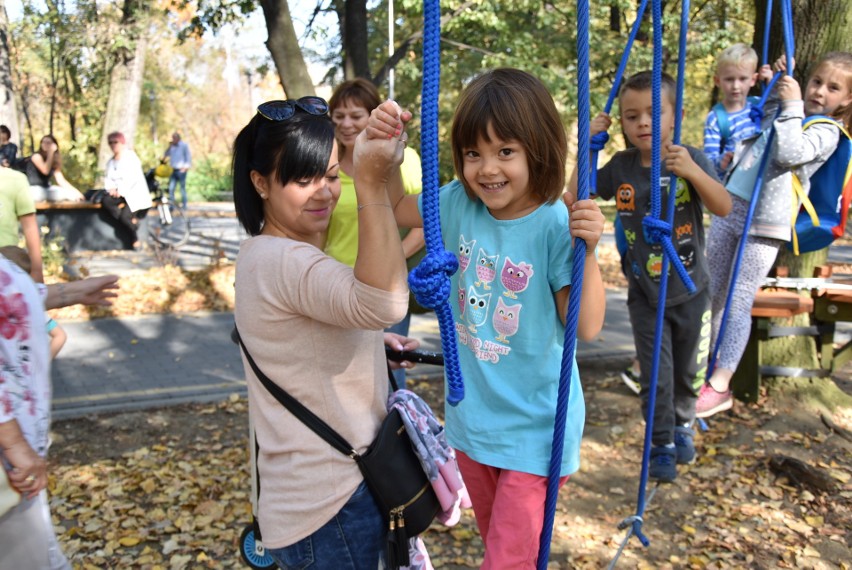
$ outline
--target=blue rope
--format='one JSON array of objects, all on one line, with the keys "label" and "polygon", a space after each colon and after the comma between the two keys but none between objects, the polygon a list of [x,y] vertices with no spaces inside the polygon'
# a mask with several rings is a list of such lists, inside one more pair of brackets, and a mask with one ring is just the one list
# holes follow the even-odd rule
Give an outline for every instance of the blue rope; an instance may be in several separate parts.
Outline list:
[{"label": "blue rope", "polygon": [[[730,312],[736,283],[754,214],[763,184],[765,170],[775,137],[775,131],[772,127],[758,168],[758,172],[744,225],[742,236],[739,243],[732,272],[729,276],[729,285],[725,305],[715,343],[709,358],[707,370],[707,379],[713,374],[727,327],[728,316]],[[789,0],[781,0],[781,7],[785,50],[787,57],[787,74],[792,75],[791,57],[793,41],[792,12]],[[763,107],[776,82],[781,75],[781,72],[775,74],[763,94],[757,108],[752,110],[751,114],[752,120],[757,119],[758,128],[763,116]],[[767,23],[769,20],[772,0],[767,0]],[[767,51],[768,35],[764,35],[764,58]],[[777,112],[780,113],[780,106]]]},{"label": "blue rope", "polygon": [[458,358],[456,335],[452,313],[449,303],[451,285],[450,276],[458,270],[458,259],[445,249],[441,235],[439,203],[438,109],[440,82],[440,0],[426,0],[424,4],[423,77],[421,115],[422,119],[421,136],[423,191],[422,203],[425,239],[427,254],[409,276],[409,285],[418,303],[435,311],[439,321],[446,378],[448,387],[447,402],[455,407],[464,397],[464,385]]},{"label": "blue rope", "polygon": [[[773,0],[767,0],[766,12],[765,16],[762,52],[762,64],[769,64],[769,58],[768,54],[772,11]],[[769,91],[768,87],[765,91]]]},{"label": "blue rope", "polygon": [[[620,88],[624,72],[629,59],[633,44],[640,28],[648,0],[642,0],[640,5],[625,48],[615,75],[614,81],[604,108],[604,112],[609,115]],[[591,148],[591,158],[590,179],[589,186],[591,195],[595,193],[598,156],[599,151],[604,148],[609,139],[608,132],[601,132],[591,137],[590,150]]]},{"label": "blue rope", "polygon": [[[545,516],[540,540],[537,570],[547,570],[552,532],[558,496],[561,467],[564,448],[565,428],[575,354],[577,325],[580,307],[586,250],[586,242],[578,238],[574,242],[571,285],[569,297],[552,443],[552,448],[545,503]],[[586,164],[589,158],[590,102],[589,67],[589,0],[578,0],[577,7],[578,97],[578,164]],[[577,199],[587,199],[589,195],[589,170],[578,167]]]}]

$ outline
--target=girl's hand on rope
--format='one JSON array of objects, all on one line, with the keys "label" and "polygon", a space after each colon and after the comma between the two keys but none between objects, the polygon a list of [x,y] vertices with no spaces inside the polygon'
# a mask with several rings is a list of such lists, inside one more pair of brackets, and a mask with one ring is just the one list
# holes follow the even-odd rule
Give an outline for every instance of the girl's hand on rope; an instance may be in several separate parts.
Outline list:
[{"label": "girl's hand on rope", "polygon": [[[786,55],[781,55],[773,64],[773,68],[775,72],[781,72],[786,73],[788,68],[786,59]],[[792,71],[795,67],[795,60],[793,59],[790,63],[790,70]]]},{"label": "girl's hand on rope", "polygon": [[802,100],[802,95],[799,83],[791,76],[783,75],[785,76],[780,77],[777,83],[777,90],[778,96],[781,101],[787,101]]},{"label": "girl's hand on rope", "polygon": [[606,112],[601,112],[590,121],[590,135],[593,136],[603,132],[607,132],[612,123],[611,117]]},{"label": "girl's hand on rope", "polygon": [[[403,154],[407,140],[407,134],[403,131],[404,123],[411,119],[411,114],[402,111],[394,101],[387,101],[372,111],[367,127],[357,137],[353,154],[353,160],[355,167],[355,176],[362,185],[382,185],[388,182],[392,174],[398,171],[403,159]],[[392,133],[387,132],[392,129]]]},{"label": "girl's hand on rope", "polygon": [[[420,342],[416,339],[404,336],[394,333],[384,332],[384,345],[395,352],[414,351],[420,347]],[[397,369],[401,368],[410,369],[414,367],[415,363],[408,361],[395,362],[388,360],[391,369]]]},{"label": "girl's hand on rope", "polygon": [[586,244],[586,255],[594,255],[594,251],[603,232],[605,219],[596,201],[591,199],[577,200],[572,192],[567,192],[563,195],[563,199],[569,211],[569,228],[572,238],[579,238],[584,240]]},{"label": "girl's hand on rope", "polygon": [[759,79],[764,83],[768,84],[773,78],[774,74],[770,65],[766,64],[761,66],[758,73]]},{"label": "girl's hand on rope", "polygon": [[695,173],[696,169],[700,169],[694,161],[686,147],[681,146],[670,143],[666,146],[667,153],[665,163],[667,170],[679,177],[687,180],[691,180]]},{"label": "girl's hand on rope", "polygon": [[403,133],[406,124],[412,117],[411,113],[407,111],[403,111],[399,105],[393,100],[388,100],[372,111],[365,131],[368,139],[379,139],[390,140],[394,138],[399,138]]}]

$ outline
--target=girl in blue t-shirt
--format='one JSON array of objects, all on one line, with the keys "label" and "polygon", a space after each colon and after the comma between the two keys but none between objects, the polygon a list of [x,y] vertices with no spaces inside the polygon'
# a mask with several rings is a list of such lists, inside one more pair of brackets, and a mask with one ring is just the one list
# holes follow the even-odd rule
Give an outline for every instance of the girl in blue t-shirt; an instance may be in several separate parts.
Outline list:
[{"label": "girl in blue t-shirt", "polygon": [[[543,517],[572,265],[572,238],[583,238],[587,245],[577,337],[588,341],[601,330],[605,309],[605,293],[594,251],[603,230],[604,218],[594,200],[576,201],[569,193],[560,201],[565,185],[566,135],[554,102],[543,84],[528,73],[513,69],[498,69],[481,74],[463,91],[454,116],[451,135],[455,169],[458,179],[440,189],[440,218],[445,248],[458,254],[460,268],[450,281],[459,301],[451,303],[459,345],[459,359],[465,383],[465,398],[456,406],[445,407],[448,442],[457,450],[460,468],[468,489],[485,549],[483,568],[535,568]],[[579,453],[585,410],[576,362],[571,379],[561,483],[579,468]],[[388,101],[373,112],[365,135],[369,137],[399,136],[403,127],[397,105]],[[358,207],[393,206],[400,227],[421,227],[423,223],[418,196],[393,195],[391,204],[362,204]]]}]

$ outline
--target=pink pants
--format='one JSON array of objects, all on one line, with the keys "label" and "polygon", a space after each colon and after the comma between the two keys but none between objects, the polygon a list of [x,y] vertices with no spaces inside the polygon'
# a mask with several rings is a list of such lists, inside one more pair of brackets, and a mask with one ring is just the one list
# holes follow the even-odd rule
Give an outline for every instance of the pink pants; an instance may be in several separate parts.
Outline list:
[{"label": "pink pants", "polygon": [[[536,568],[540,537],[543,526],[547,485],[547,477],[492,467],[478,463],[460,451],[456,451],[458,464],[471,499],[478,527],[485,546],[485,555],[481,570],[493,570],[508,569],[519,570]],[[560,488],[568,480],[568,476],[560,478]]]}]

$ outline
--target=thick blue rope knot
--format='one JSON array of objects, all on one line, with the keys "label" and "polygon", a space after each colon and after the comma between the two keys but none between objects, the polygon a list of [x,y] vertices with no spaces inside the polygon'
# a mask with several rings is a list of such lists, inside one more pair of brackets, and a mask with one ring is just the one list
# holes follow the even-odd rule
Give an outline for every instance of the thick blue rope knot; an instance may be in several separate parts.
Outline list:
[{"label": "thick blue rope knot", "polygon": [[410,288],[418,303],[424,307],[435,310],[449,299],[451,286],[449,277],[458,270],[458,261],[456,256],[442,248],[436,252],[430,250],[421,261],[411,272],[408,279]]},{"label": "thick blue rope knot", "polygon": [[671,234],[672,232],[670,224],[664,220],[656,218],[652,216],[646,216],[643,220],[643,226],[649,242],[653,244],[663,243],[666,241],[670,241]]},{"label": "thick blue rope knot", "polygon": [[609,139],[609,136],[607,132],[603,132],[593,135],[590,139],[590,151],[599,151],[603,150],[605,146]]},{"label": "thick blue rope knot", "polygon": [[643,227],[649,243],[656,244],[661,244],[669,261],[687,290],[690,294],[694,294],[697,289],[684,266],[671,240],[671,225],[664,220],[659,219],[652,216],[646,216],[643,220]]}]

